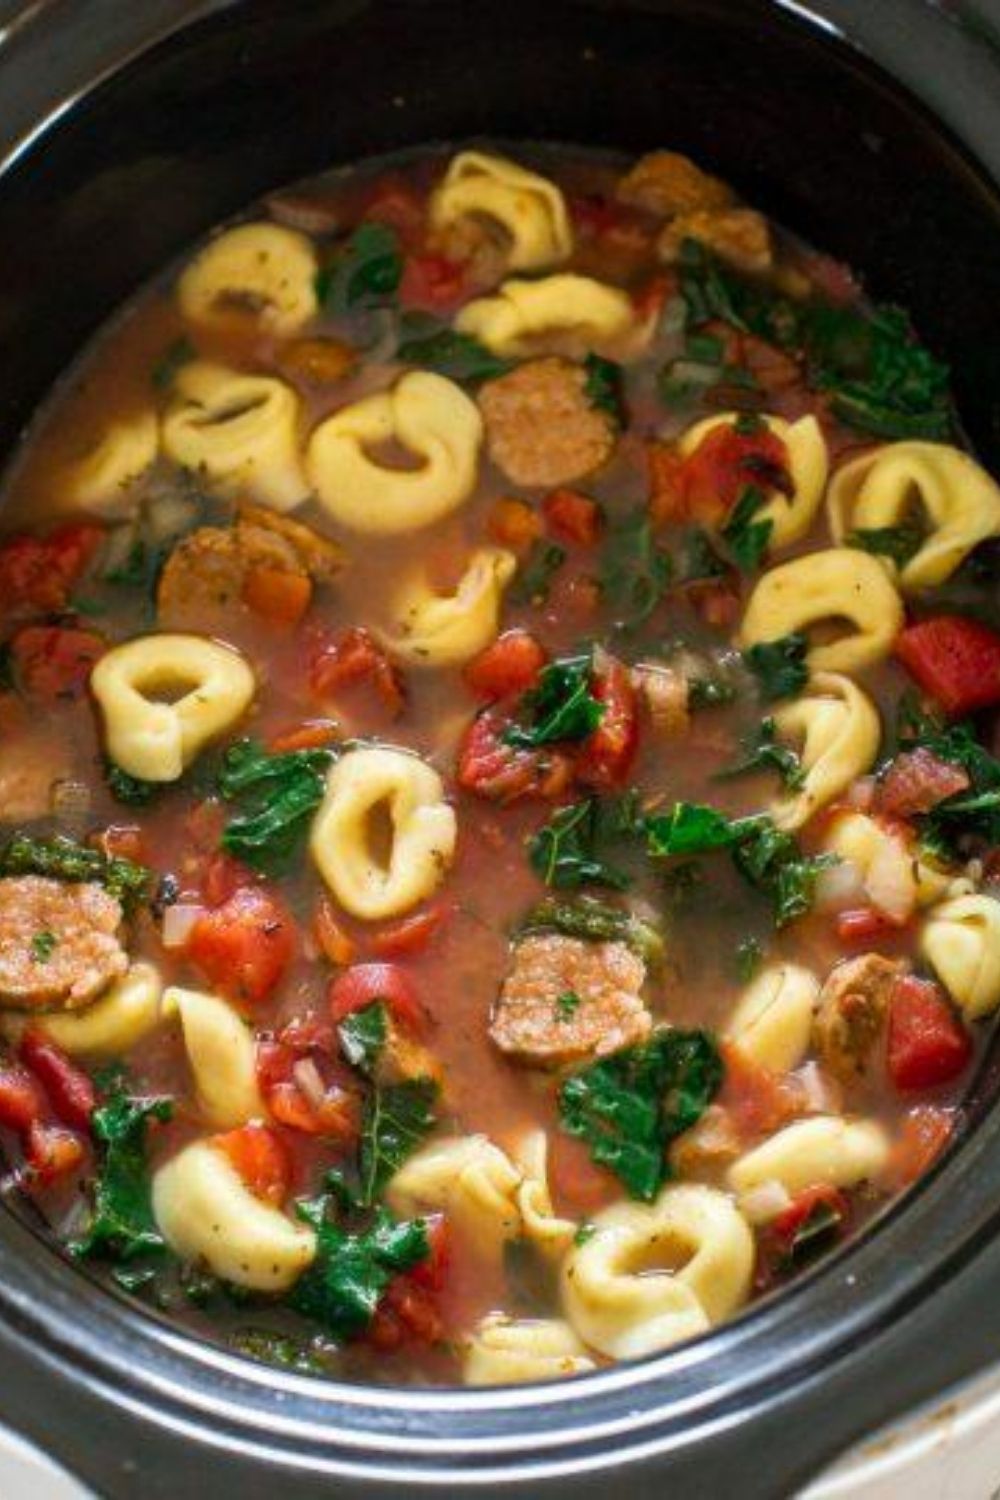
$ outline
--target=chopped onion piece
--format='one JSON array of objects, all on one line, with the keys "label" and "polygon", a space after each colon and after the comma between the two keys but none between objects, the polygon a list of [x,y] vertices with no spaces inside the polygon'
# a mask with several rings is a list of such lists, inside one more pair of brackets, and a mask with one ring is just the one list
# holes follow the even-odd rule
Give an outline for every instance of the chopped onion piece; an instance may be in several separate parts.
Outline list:
[{"label": "chopped onion piece", "polygon": [[161,938],[165,949],[179,949],[185,946],[197,921],[202,914],[203,908],[196,904],[175,904],[166,908],[163,918]]},{"label": "chopped onion piece", "polygon": [[804,1102],[810,1112],[821,1114],[839,1113],[842,1105],[842,1093],[835,1081],[826,1074],[815,1060],[810,1060],[790,1076],[799,1084]]},{"label": "chopped onion piece", "polygon": [[776,1180],[771,1180],[760,1184],[746,1192],[740,1199],[739,1206],[743,1214],[751,1223],[758,1224],[766,1223],[775,1218],[790,1206],[792,1200],[790,1195],[782,1183]]},{"label": "chopped onion piece", "polygon": [[868,895],[858,867],[851,860],[842,860],[838,863],[821,871],[816,881],[814,907],[820,911],[833,912],[849,909],[867,904]]},{"label": "chopped onion piece", "polygon": [[50,795],[50,805],[53,816],[71,823],[76,823],[89,817],[92,806],[92,797],[91,790],[85,783],[68,778],[63,778],[53,782]]},{"label": "chopped onion piece", "polygon": [[327,1095],[327,1088],[313,1058],[306,1057],[296,1061],[292,1069],[294,1080],[310,1104],[317,1108],[323,1104]]}]

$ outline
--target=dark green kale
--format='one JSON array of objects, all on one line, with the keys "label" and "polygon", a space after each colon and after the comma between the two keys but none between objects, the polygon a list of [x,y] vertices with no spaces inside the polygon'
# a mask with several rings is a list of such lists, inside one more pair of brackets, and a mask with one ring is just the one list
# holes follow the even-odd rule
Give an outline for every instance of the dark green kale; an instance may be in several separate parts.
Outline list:
[{"label": "dark green kale", "polygon": [[624,423],[622,366],[595,354],[589,354],[583,363],[586,375],[585,395],[592,406],[608,415],[619,427]]},{"label": "dark green kale", "polygon": [[584,740],[598,727],[605,713],[605,706],[591,693],[592,657],[590,653],[576,657],[556,659],[540,672],[537,686],[522,696],[518,710],[528,723],[511,725],[503,733],[504,742],[519,748],[535,748],[549,743]]},{"label": "dark green kale", "polygon": [[774,718],[765,718],[756,731],[744,741],[742,759],[717,774],[715,779],[729,779],[753,772],[771,770],[777,773],[783,786],[791,790],[796,790],[802,786],[805,774],[798,754],[778,740]]},{"label": "dark green kale", "polygon": [[640,835],[642,824],[638,815],[635,796],[629,794],[620,798],[606,799],[591,797],[557,810],[528,842],[531,865],[547,885],[559,888],[571,888],[593,883],[624,890],[631,882],[630,877],[608,860],[607,855]]},{"label": "dark green kale", "polygon": [[760,511],[767,503],[767,497],[761,488],[749,484],[744,489],[731,514],[720,534],[737,566],[745,573],[755,572],[759,567],[767,548],[773,528],[773,521],[769,518],[755,519]]},{"label": "dark green kale", "polygon": [[517,575],[508,590],[507,597],[512,603],[537,605],[546,601],[554,577],[565,561],[567,554],[559,544],[536,541],[519,567]]},{"label": "dark green kale", "polygon": [[98,1167],[94,1181],[91,1219],[83,1236],[69,1245],[70,1254],[78,1257],[100,1255],[126,1261],[143,1254],[163,1251],[164,1242],[153,1217],[146,1149],[147,1126],[150,1120],[165,1122],[172,1116],[172,1101],[163,1097],[137,1097],[129,1094],[124,1077],[119,1072],[108,1081],[103,1102],[92,1112],[91,1123],[97,1145]]},{"label": "dark green kale", "polygon": [[847,534],[846,541],[848,545],[875,555],[887,557],[901,570],[915,555],[923,543],[923,531],[915,525],[900,524],[896,526],[856,529]]},{"label": "dark green kale", "polygon": [[760,697],[765,702],[771,702],[795,696],[807,684],[809,673],[806,659],[809,645],[807,637],[798,631],[782,637],[750,646],[744,653],[744,662],[757,679]]},{"label": "dark green kale", "polygon": [[518,928],[517,935],[522,936],[540,932],[553,931],[590,942],[616,940],[624,942],[653,967],[662,962],[664,946],[661,933],[626,909],[613,906],[588,896],[580,896],[570,900],[545,899],[532,908]]},{"label": "dark green kale", "polygon": [[219,790],[227,801],[240,803],[243,810],[229,822],[221,838],[225,850],[259,870],[275,874],[288,868],[308,830],[309,820],[324,796],[326,773],[334,757],[330,749],[317,749],[270,753],[250,740],[240,740],[226,750],[218,780]]},{"label": "dark green kale", "polygon": [[600,568],[600,581],[603,598],[616,613],[617,629],[632,630],[648,619],[662,599],[670,583],[672,569],[669,555],[656,545],[648,513],[641,508],[618,518],[613,518],[608,527],[602,549]]},{"label": "dark green kale", "polygon": [[338,250],[334,258],[318,275],[316,289],[318,299],[326,312],[338,317],[353,312],[368,311],[391,302],[402,278],[403,260],[396,231],[387,225],[373,222],[361,224]]},{"label": "dark green kale", "polygon": [[424,370],[430,370],[456,381],[475,385],[507,373],[513,366],[513,362],[495,355],[471,335],[458,332],[436,320],[408,314],[402,321],[402,337],[396,358]]},{"label": "dark green kale", "polygon": [[35,875],[73,883],[98,882],[130,912],[147,897],[150,893],[151,872],[145,867],[126,859],[106,855],[99,850],[60,835],[39,839],[25,834],[16,834],[0,850],[0,876]]}]

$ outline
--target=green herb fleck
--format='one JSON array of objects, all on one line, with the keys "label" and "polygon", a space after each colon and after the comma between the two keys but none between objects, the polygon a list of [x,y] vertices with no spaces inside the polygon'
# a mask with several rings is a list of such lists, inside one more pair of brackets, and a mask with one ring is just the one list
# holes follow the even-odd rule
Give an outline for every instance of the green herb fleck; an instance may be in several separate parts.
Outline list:
[{"label": "green herb fleck", "polygon": [[851,531],[845,539],[848,545],[875,555],[886,556],[900,569],[904,568],[919,550],[923,542],[923,535],[919,526],[897,525],[878,528],[862,528]]},{"label": "green herb fleck", "polygon": [[783,786],[791,790],[797,790],[804,784],[805,774],[799,754],[778,740],[775,720],[767,717],[743,745],[744,755],[739,761],[716,774],[716,779],[729,779],[761,770],[772,770],[777,773]]},{"label": "green herb fleck", "polygon": [[32,956],[37,963],[48,963],[52,956],[58,944],[58,939],[54,933],[49,930],[42,930],[34,934],[31,941]]},{"label": "green herb fleck", "polygon": [[621,366],[598,355],[589,354],[584,361],[585,376],[585,395],[592,406],[606,414],[619,426],[623,425],[624,419],[622,392],[623,379]]},{"label": "green herb fleck", "polygon": [[558,1020],[563,1022],[571,1020],[582,1003],[581,995],[572,990],[568,990],[559,995],[555,1002],[555,1013]]}]

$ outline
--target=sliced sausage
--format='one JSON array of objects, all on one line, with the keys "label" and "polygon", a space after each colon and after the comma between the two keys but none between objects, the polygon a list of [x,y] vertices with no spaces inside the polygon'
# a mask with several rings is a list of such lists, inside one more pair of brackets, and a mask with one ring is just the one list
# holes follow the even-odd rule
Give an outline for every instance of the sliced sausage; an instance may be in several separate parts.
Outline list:
[{"label": "sliced sausage", "polygon": [[315,582],[329,582],[342,570],[345,559],[343,550],[338,544],[306,524],[262,506],[243,502],[239,508],[239,518],[236,529],[240,533],[264,531],[288,544],[293,550],[302,566]]},{"label": "sliced sausage", "polygon": [[37,876],[0,878],[0,1003],[21,1008],[76,1008],[91,1001],[128,968],[128,957],[118,937],[123,915],[120,903],[95,882],[68,884]]},{"label": "sliced sausage", "polygon": [[855,1080],[866,1072],[883,1037],[892,988],[905,966],[900,960],[892,960],[875,953],[867,953],[837,964],[826,979],[821,991],[813,1027],[813,1041],[822,1061],[839,1080],[846,1083]]},{"label": "sliced sausage", "polygon": [[616,195],[620,201],[662,217],[671,217],[703,210],[710,211],[728,207],[733,201],[733,193],[726,184],[704,172],[685,155],[665,150],[658,150],[642,156],[617,184]]},{"label": "sliced sausage", "polygon": [[537,1066],[557,1066],[589,1057],[599,1057],[643,1040],[649,1032],[652,1020],[639,994],[645,977],[645,963],[625,944],[617,941],[589,942],[556,934],[526,936],[515,948],[513,967],[503,984],[490,1024],[490,1035],[500,1050]]},{"label": "sliced sausage", "polygon": [[661,259],[671,264],[678,260],[684,240],[694,240],[704,245],[725,262],[740,271],[757,274],[770,270],[773,264],[773,248],[770,228],[765,218],[754,210],[738,208],[716,211],[698,211],[682,215],[671,221],[661,233],[657,243],[657,250]]},{"label": "sliced sausage", "polygon": [[558,356],[527,361],[516,369],[482,386],[478,401],[485,424],[490,457],[513,483],[529,487],[554,487],[580,480],[607,462],[615,448],[618,428],[610,414],[592,405],[586,391],[587,377],[584,368]]},{"label": "sliced sausage", "polygon": [[337,545],[305,525],[257,506],[245,505],[234,527],[202,527],[182,538],[173,549],[161,573],[157,594],[159,612],[166,617],[184,616],[185,612],[232,606],[244,599],[249,577],[255,572],[286,573],[325,582],[339,571],[343,555]]}]

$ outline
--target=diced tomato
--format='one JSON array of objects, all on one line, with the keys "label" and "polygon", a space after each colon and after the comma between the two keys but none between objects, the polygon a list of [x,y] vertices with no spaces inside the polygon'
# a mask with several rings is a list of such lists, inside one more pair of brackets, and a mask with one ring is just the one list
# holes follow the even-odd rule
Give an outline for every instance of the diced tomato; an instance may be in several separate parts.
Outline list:
[{"label": "diced tomato", "polygon": [[660,274],[652,277],[643,285],[632,292],[632,301],[636,316],[640,323],[651,322],[658,319],[662,310],[670,298],[676,294],[678,285],[676,275]]},{"label": "diced tomato", "polygon": [[125,858],[141,864],[149,863],[143,830],[136,824],[112,824],[90,835],[88,842],[110,858]]},{"label": "diced tomato", "polygon": [[645,448],[649,493],[649,512],[654,525],[659,526],[678,523],[687,519],[686,500],[682,477],[684,460],[672,445],[660,442],[649,442]]},{"label": "diced tomato", "polygon": [[560,488],[548,494],[541,505],[549,530],[556,538],[585,546],[593,545],[599,538],[602,526],[602,512],[598,502],[587,496],[567,488]]},{"label": "diced tomato", "polygon": [[774,1219],[770,1227],[773,1238],[786,1253],[791,1253],[796,1247],[797,1239],[810,1220],[821,1213],[831,1231],[841,1232],[849,1217],[850,1209],[848,1201],[843,1193],[830,1184],[820,1183],[806,1188],[796,1194],[787,1208]]},{"label": "diced tomato", "polygon": [[909,1112],[904,1121],[893,1152],[891,1167],[892,1180],[899,1189],[909,1186],[925,1174],[948,1144],[955,1129],[956,1117],[954,1110],[932,1105],[919,1105]]},{"label": "diced tomato", "polygon": [[78,698],[86,689],[92,668],[104,653],[107,645],[101,636],[92,631],[55,625],[32,625],[20,629],[9,643],[15,683],[29,697],[48,702]]},{"label": "diced tomato", "polygon": [[86,1154],[86,1145],[78,1134],[61,1126],[35,1120],[29,1125],[24,1143],[25,1159],[31,1179],[40,1186],[46,1186],[76,1171],[81,1165]]},{"label": "diced tomato", "polygon": [[696,580],[684,586],[686,596],[692,607],[705,623],[714,629],[722,631],[730,630],[739,618],[741,607],[738,583],[735,578]]},{"label": "diced tomato", "polygon": [[256,1064],[258,1083],[271,1114],[278,1123],[309,1135],[320,1136],[346,1146],[356,1140],[360,1115],[358,1096],[333,1054],[333,1030],[298,1022],[285,1027],[277,1037],[259,1038],[256,1051]]},{"label": "diced tomato", "polygon": [[221,800],[210,798],[197,803],[183,815],[183,831],[199,854],[207,854],[217,850],[227,821],[227,814]]},{"label": "diced tomato", "polygon": [[449,908],[439,904],[402,920],[371,936],[369,947],[379,958],[388,959],[413,955],[424,951],[439,930],[449,914]]},{"label": "diced tomato", "polygon": [[596,1212],[620,1196],[620,1185],[610,1172],[593,1161],[584,1142],[557,1130],[551,1135],[548,1165],[549,1185],[558,1209],[574,1216]]},{"label": "diced tomato", "polygon": [[407,1274],[412,1281],[430,1291],[441,1291],[445,1286],[452,1254],[450,1225],[444,1215],[439,1214],[425,1218],[429,1248],[428,1256],[412,1268]]},{"label": "diced tomato", "polygon": [[421,1034],[427,1029],[428,1019],[412,981],[403,969],[393,963],[377,962],[354,965],[333,979],[328,990],[328,1002],[331,1017],[336,1024],[350,1014],[376,1002],[383,1002],[396,1022],[412,1034]]},{"label": "diced tomato", "polygon": [[319,699],[336,698],[345,689],[371,683],[389,713],[397,715],[405,705],[405,690],[401,675],[384,651],[364,628],[354,626],[343,631],[333,638],[320,638],[309,665],[309,679],[311,691]]},{"label": "diced tomato", "polygon": [[635,211],[628,206],[599,194],[573,195],[569,201],[569,210],[574,223],[583,234],[598,237],[635,218]]},{"label": "diced tomato", "polygon": [[222,904],[198,916],[188,940],[187,954],[209,981],[225,995],[252,1005],[261,1004],[270,998],[281,981],[294,956],[296,945],[295,924],[279,898],[259,885],[238,887]]},{"label": "diced tomato", "polygon": [[274,753],[285,753],[306,749],[325,748],[334,743],[337,737],[337,726],[330,720],[324,719],[306,721],[295,727],[271,736],[267,747]]},{"label": "diced tomato", "polygon": [[313,587],[311,580],[305,573],[257,566],[249,570],[244,581],[242,592],[243,601],[253,613],[277,626],[293,627],[299,623],[308,610],[312,599]]},{"label": "diced tomato", "polygon": [[604,788],[621,786],[629,771],[638,746],[638,718],[635,693],[628,669],[621,662],[609,660],[607,665],[595,672],[591,691],[594,698],[604,706],[604,714],[598,726],[583,743],[577,766],[577,777],[588,785]]},{"label": "diced tomato", "polygon": [[5,1061],[0,1064],[0,1126],[22,1133],[45,1113],[46,1103],[39,1083],[27,1068],[16,1062]]},{"label": "diced tomato", "polygon": [[789,457],[786,444],[766,427],[751,433],[740,432],[732,423],[711,430],[683,462],[679,478],[683,512],[693,520],[711,523],[720,521],[730,513],[746,487],[755,485],[763,490],[777,489],[785,493],[790,483],[788,472]]},{"label": "diced tomato", "polygon": [[205,903],[212,908],[221,906],[231,898],[238,889],[255,884],[257,877],[249,867],[224,851],[216,851],[206,861],[201,874],[200,889]]},{"label": "diced tomato", "polygon": [[931,1088],[954,1081],[965,1070],[972,1056],[971,1040],[935,982],[906,974],[896,981],[890,1001],[887,1052],[888,1073],[893,1084],[900,1092]]},{"label": "diced tomato", "polygon": [[971,783],[965,769],[951,762],[946,762],[924,747],[898,754],[876,785],[874,805],[877,812],[905,819],[928,812],[944,799],[968,789]]},{"label": "diced tomato", "polygon": [[460,745],[456,778],[461,789],[478,796],[505,804],[529,796],[558,796],[568,786],[572,773],[572,761],[558,752],[544,753],[508,745],[501,738],[502,723],[489,713],[480,713],[467,730]]},{"label": "diced tomato", "polygon": [[799,1101],[782,1077],[755,1062],[736,1044],[726,1041],[722,1046],[724,1077],[716,1102],[727,1111],[734,1128],[743,1138],[750,1139],[772,1133],[800,1112]]},{"label": "diced tomato", "polygon": [[895,654],[920,687],[950,715],[962,715],[1000,702],[1000,636],[977,621],[959,615],[939,615],[909,626],[900,633],[895,645]]},{"label": "diced tomato", "polygon": [[344,966],[353,962],[357,951],[357,945],[345,931],[338,920],[331,903],[326,897],[320,897],[313,918],[312,929],[316,942],[326,958],[335,965]]},{"label": "diced tomato", "polygon": [[28,610],[43,613],[65,608],[70,591],[83,573],[102,540],[105,531],[99,525],[72,522],[59,526],[45,537],[27,536],[12,537],[0,547],[0,612],[11,613]]},{"label": "diced tomato", "polygon": [[472,691],[481,697],[492,700],[523,693],[533,686],[547,659],[546,653],[534,636],[524,629],[514,628],[503,633],[466,666],[463,673],[464,679]]},{"label": "diced tomato", "polygon": [[226,1156],[250,1192],[264,1201],[277,1206],[284,1201],[290,1188],[292,1172],[291,1156],[287,1146],[273,1130],[262,1124],[253,1122],[214,1137],[212,1144]]},{"label": "diced tomato", "polygon": [[96,1101],[94,1086],[89,1076],[69,1058],[65,1052],[38,1027],[29,1026],[22,1037],[20,1045],[20,1057],[44,1089],[54,1112],[60,1121],[76,1130],[89,1133],[91,1117]]},{"label": "diced tomato", "polygon": [[520,550],[530,547],[542,534],[543,524],[540,513],[526,501],[510,496],[499,498],[492,506],[487,518],[486,527],[491,539],[503,545]]},{"label": "diced tomato", "polygon": [[864,907],[855,909],[844,910],[836,914],[834,925],[838,939],[842,944],[863,946],[887,937],[900,934],[900,924],[873,907]]},{"label": "diced tomato", "polygon": [[405,245],[417,244],[422,235],[425,217],[425,206],[423,198],[414,191],[412,187],[401,178],[389,174],[376,184],[363,206],[364,219],[388,225],[395,230]]},{"label": "diced tomato", "polygon": [[441,255],[428,253],[406,257],[398,293],[399,303],[404,309],[437,312],[453,309],[468,293],[467,267],[462,263],[450,260]]},{"label": "diced tomato", "polygon": [[434,1295],[413,1281],[411,1275],[403,1274],[394,1278],[385,1291],[366,1332],[366,1341],[381,1352],[393,1352],[407,1344],[418,1343],[431,1344],[439,1342],[444,1335],[444,1323]]}]

